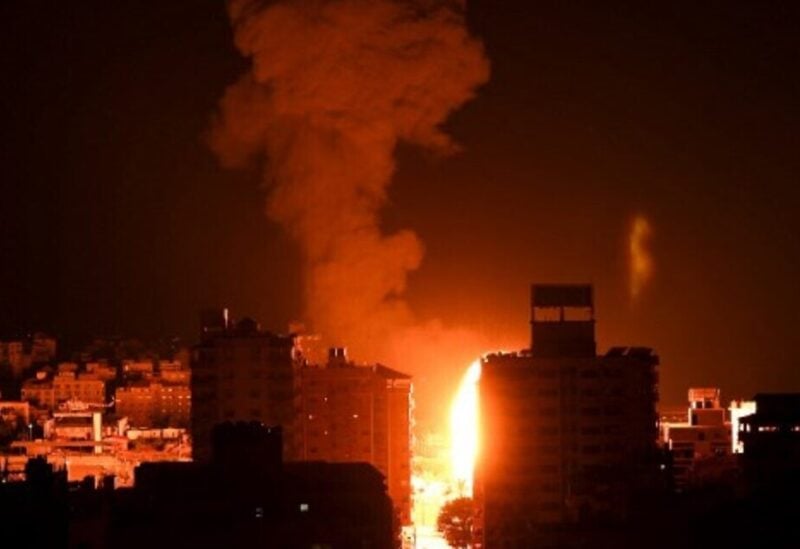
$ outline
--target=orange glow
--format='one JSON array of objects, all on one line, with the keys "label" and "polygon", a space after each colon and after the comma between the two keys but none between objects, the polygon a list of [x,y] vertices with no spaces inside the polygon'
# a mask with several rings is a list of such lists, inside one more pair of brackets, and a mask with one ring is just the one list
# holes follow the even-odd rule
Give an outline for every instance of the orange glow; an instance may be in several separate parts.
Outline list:
[{"label": "orange glow", "polygon": [[631,299],[635,301],[641,293],[644,287],[653,275],[654,267],[653,259],[648,244],[652,233],[652,229],[648,219],[641,215],[637,215],[633,221],[629,237],[630,269],[630,293]]},{"label": "orange glow", "polygon": [[452,404],[450,421],[451,433],[451,454],[452,474],[457,487],[458,495],[471,497],[473,488],[473,473],[479,448],[478,415],[478,383],[481,372],[481,360],[476,360],[469,367],[462,380],[457,393]]}]

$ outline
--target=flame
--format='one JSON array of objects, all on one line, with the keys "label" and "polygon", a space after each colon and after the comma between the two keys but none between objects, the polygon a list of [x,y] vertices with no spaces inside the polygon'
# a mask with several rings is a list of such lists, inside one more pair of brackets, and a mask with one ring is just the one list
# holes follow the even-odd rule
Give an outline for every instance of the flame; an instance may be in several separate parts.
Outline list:
[{"label": "flame", "polygon": [[473,473],[479,449],[478,414],[478,383],[481,372],[481,360],[476,360],[470,365],[463,378],[452,404],[450,421],[451,433],[451,454],[452,474],[457,486],[457,491],[459,496],[471,497],[473,488]]}]

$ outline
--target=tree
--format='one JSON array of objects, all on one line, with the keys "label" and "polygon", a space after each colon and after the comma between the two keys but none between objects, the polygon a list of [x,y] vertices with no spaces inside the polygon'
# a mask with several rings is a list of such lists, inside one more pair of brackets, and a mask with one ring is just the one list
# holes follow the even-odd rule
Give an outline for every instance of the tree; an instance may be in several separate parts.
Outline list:
[{"label": "tree", "polygon": [[472,532],[474,509],[474,504],[472,498],[462,497],[453,500],[445,504],[440,511],[437,521],[437,527],[451,547],[458,549],[468,548],[472,546],[473,540],[473,530]]}]

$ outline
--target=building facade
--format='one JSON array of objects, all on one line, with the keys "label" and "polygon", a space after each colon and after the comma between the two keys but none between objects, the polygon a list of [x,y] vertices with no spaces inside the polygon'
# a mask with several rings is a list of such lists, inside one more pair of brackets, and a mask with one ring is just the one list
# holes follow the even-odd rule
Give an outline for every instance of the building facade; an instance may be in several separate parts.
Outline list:
[{"label": "building facade", "polygon": [[596,355],[594,307],[591,286],[566,286],[534,285],[532,295],[532,348],[523,352],[488,355],[483,361],[479,385],[480,431],[484,443],[476,464],[475,487],[478,535],[485,547],[526,547],[550,543],[543,533],[554,527],[593,520],[624,520],[632,493],[655,478],[657,427],[657,357],[649,348],[613,348],[604,355]]},{"label": "building facade", "polygon": [[235,324],[229,322],[226,310],[203,313],[201,342],[193,348],[191,364],[191,385],[192,395],[191,426],[194,458],[202,462],[210,459],[211,431],[215,425],[228,421],[256,421],[269,426],[281,426],[284,431],[284,456],[289,459],[297,455],[294,424],[299,408],[299,376],[297,372],[302,362],[292,336],[282,336],[261,330],[252,319],[244,319]]},{"label": "building facade", "polygon": [[402,524],[409,524],[411,519],[411,425],[412,387],[410,376],[380,365],[360,366],[348,361],[344,349],[331,349],[328,362],[323,366],[306,366],[301,369],[301,408],[298,420],[299,458],[305,461],[352,462],[365,462],[374,465],[387,479],[388,490]]},{"label": "building facade", "polygon": [[105,382],[94,375],[89,373],[79,373],[68,368],[59,368],[58,372],[52,377],[41,371],[35,378],[24,381],[22,388],[22,400],[30,402],[39,407],[51,410],[57,409],[60,404],[70,400],[80,401],[89,404],[105,404]]},{"label": "building facade", "polygon": [[119,417],[128,417],[130,425],[136,427],[185,427],[189,425],[191,409],[191,390],[188,384],[165,383],[159,382],[138,382],[117,388],[115,395],[115,404],[116,412]]},{"label": "building facade", "polygon": [[683,491],[694,478],[701,474],[699,467],[702,463],[732,455],[731,426],[726,417],[726,410],[720,404],[720,390],[716,388],[690,388],[688,392],[689,405],[681,421],[661,423],[662,442],[668,450],[671,456],[673,484],[676,490]]}]

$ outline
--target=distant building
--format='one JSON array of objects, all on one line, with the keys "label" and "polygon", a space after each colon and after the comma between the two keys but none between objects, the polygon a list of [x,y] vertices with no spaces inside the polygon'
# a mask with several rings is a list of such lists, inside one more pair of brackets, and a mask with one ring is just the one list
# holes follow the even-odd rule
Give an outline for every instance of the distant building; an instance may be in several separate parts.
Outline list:
[{"label": "distant building", "polygon": [[18,378],[32,365],[50,363],[56,358],[57,343],[56,339],[41,332],[37,332],[18,339],[0,341],[0,365],[7,365],[11,370],[13,377]]},{"label": "distant building", "polygon": [[51,377],[40,371],[35,378],[24,381],[22,388],[22,400],[30,402],[37,406],[51,410],[57,409],[58,405],[69,400],[76,400],[87,403],[96,404],[103,404],[105,400],[105,382],[92,374],[78,373],[66,367],[55,375]]},{"label": "distant building", "polygon": [[191,390],[188,384],[180,383],[167,383],[155,381],[131,382],[124,386],[116,388],[115,397],[115,409],[118,417],[127,417],[131,426],[139,428],[146,427],[184,427],[189,425],[191,410]]},{"label": "distant building", "polygon": [[149,360],[140,361],[134,360],[122,360],[122,372],[124,377],[137,377],[135,376],[148,377],[153,375],[154,369],[153,361]]},{"label": "distant building", "polygon": [[117,374],[117,368],[108,364],[107,362],[90,362],[85,364],[86,372],[93,375],[98,379],[108,382],[116,380]]},{"label": "distant building", "polygon": [[347,359],[344,349],[330,349],[328,364],[322,367],[308,366],[301,368],[301,411],[297,427],[300,450],[300,459],[308,461],[349,462],[365,462],[373,465],[386,476],[390,495],[398,511],[402,524],[409,524],[411,519],[411,408],[412,386],[410,376],[380,365],[358,366]]},{"label": "distant building", "polygon": [[48,363],[56,359],[57,341],[55,338],[41,332],[36,332],[31,339],[30,362],[36,364]]},{"label": "distant building", "polygon": [[25,353],[24,346],[24,342],[20,340],[14,340],[10,341],[4,341],[0,342],[0,363],[4,364],[8,364],[14,377],[19,378],[27,367],[31,364],[30,359],[30,355]]},{"label": "distant building", "polygon": [[661,422],[662,441],[671,454],[673,479],[675,488],[680,491],[686,488],[697,465],[701,461],[724,457],[732,454],[731,431],[730,423],[726,419],[726,410],[720,405],[720,390],[716,388],[691,388],[688,392],[689,406],[682,421],[670,422]]},{"label": "distant building", "polygon": [[6,422],[28,424],[31,416],[30,411],[30,405],[28,402],[20,401],[0,401],[0,420]]},{"label": "distant building", "polygon": [[299,408],[299,377],[297,371],[301,364],[300,356],[295,347],[293,336],[280,336],[261,330],[255,321],[246,318],[233,325],[229,322],[226,311],[204,312],[201,342],[193,348],[191,367],[192,410],[191,421],[194,458],[202,462],[210,459],[210,435],[214,426],[227,421],[258,421],[268,425],[281,425],[284,429],[284,451],[287,458],[297,455],[294,424]]},{"label": "distant building", "polygon": [[518,353],[490,355],[484,358],[479,386],[480,430],[484,443],[475,471],[475,496],[478,507],[477,528],[484,547],[532,547],[546,542],[545,533],[554,527],[581,522],[623,520],[630,509],[633,493],[647,489],[657,475],[656,451],[657,427],[657,357],[648,347],[614,348],[604,355],[596,355],[594,306],[591,286],[534,285],[532,293],[532,349]]},{"label": "distant building", "polygon": [[[97,442],[99,443],[102,439],[102,412],[98,411],[83,410],[81,411],[69,411],[57,412],[53,414],[53,424],[49,434],[56,439],[77,441],[82,440]],[[97,454],[101,452],[99,446],[94,449]]]},{"label": "distant building", "polygon": [[130,425],[134,427],[147,427],[152,426],[155,420],[156,400],[156,396],[155,391],[151,384],[143,381],[138,383],[134,382],[129,383],[125,386],[117,388],[115,392],[115,410],[118,417],[127,417]]}]

